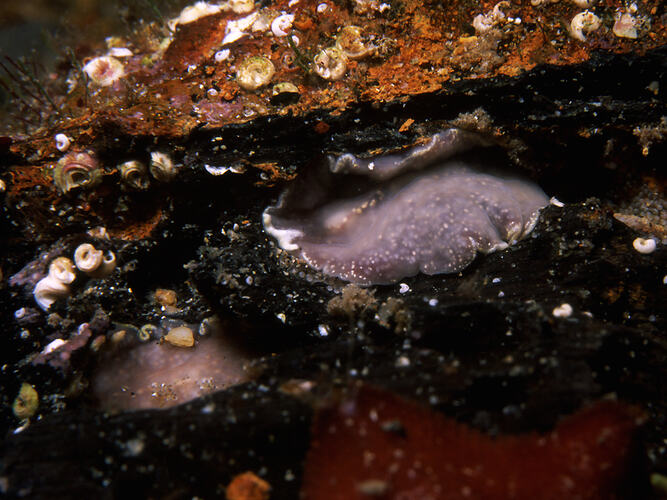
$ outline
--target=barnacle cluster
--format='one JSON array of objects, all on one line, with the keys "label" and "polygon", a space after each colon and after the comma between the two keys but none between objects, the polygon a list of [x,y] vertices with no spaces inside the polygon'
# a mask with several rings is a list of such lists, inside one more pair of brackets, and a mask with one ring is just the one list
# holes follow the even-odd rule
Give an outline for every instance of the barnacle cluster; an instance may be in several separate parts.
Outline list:
[{"label": "barnacle cluster", "polygon": [[112,251],[102,252],[89,243],[85,243],[78,246],[74,253],[74,262],[70,259],[63,256],[55,258],[50,264],[47,276],[38,281],[33,290],[33,295],[36,302],[44,311],[48,310],[55,300],[68,296],[70,292],[70,285],[76,280],[76,269],[94,278],[102,278],[109,275],[116,268],[116,258]]},{"label": "barnacle cluster", "polygon": [[[94,152],[90,151],[71,152],[62,157],[57,163],[53,172],[53,178],[56,186],[64,195],[77,188],[90,189],[96,186],[101,182],[104,171]],[[129,160],[117,166],[123,186],[136,190],[143,190],[148,188],[150,183],[148,172],[157,180],[163,182],[171,181],[178,174],[178,168],[169,154],[157,151],[150,152],[150,163],[148,168],[141,162],[137,160]]]},{"label": "barnacle cluster", "polygon": [[211,3],[203,1],[199,1],[192,5],[185,7],[178,16],[168,21],[168,28],[173,32],[179,25],[183,25],[191,23],[201,18],[219,13],[225,11],[231,11],[236,14],[246,14],[250,12],[254,9],[254,0],[229,0],[228,2],[218,3]]},{"label": "barnacle cluster", "polygon": [[108,275],[115,269],[116,261],[114,253],[110,251],[106,252],[96,249],[91,243],[84,243],[77,247],[74,254],[74,261],[77,268],[91,277],[96,278],[102,278]]}]

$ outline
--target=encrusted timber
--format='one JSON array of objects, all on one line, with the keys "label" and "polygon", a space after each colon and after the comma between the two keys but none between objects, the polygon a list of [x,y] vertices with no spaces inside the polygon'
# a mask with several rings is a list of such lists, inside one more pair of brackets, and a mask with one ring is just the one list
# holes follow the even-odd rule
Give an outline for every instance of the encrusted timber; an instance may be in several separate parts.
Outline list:
[{"label": "encrusted timber", "polygon": [[[462,113],[471,113],[480,108],[491,118],[494,131],[504,131],[509,136],[537,144],[557,157],[564,154],[563,145],[567,144],[570,151],[579,147],[592,156],[601,156],[601,152],[595,149],[611,136],[631,137],[632,129],[642,124],[659,122],[664,110],[657,104],[656,97],[646,87],[657,79],[665,79],[666,72],[656,71],[667,66],[667,46],[641,55],[595,53],[587,63],[570,66],[539,66],[521,76],[457,81],[437,92],[418,95],[389,103],[362,102],[339,113],[317,110],[306,116],[264,117],[246,123],[210,130],[204,126],[191,134],[186,142],[188,152],[198,152],[200,160],[211,164],[228,165],[248,157],[246,152],[255,151],[249,163],[279,162],[280,166],[300,167],[322,152],[362,154],[371,151],[375,153],[411,144],[418,138],[440,130],[455,120]],[[594,129],[611,134],[595,142],[577,132],[587,129]],[[213,152],[210,140],[215,137],[221,138],[221,143],[234,146],[223,151]],[[397,130],[409,118],[417,123],[402,133]],[[323,135],[314,129],[319,122],[325,122],[329,129]],[[622,77],[631,67],[633,78]]]},{"label": "encrusted timber", "polygon": [[[472,113],[481,108],[490,117],[494,132],[505,131],[505,137],[519,138],[528,145],[538,144],[544,156],[563,157],[565,144],[570,152],[581,150],[586,157],[600,157],[606,140],[615,135],[636,143],[631,131],[636,127],[659,122],[664,110],[656,96],[646,88],[656,80],[661,88],[667,86],[667,45],[641,55],[633,54],[617,55],[597,52],[585,63],[568,66],[539,66],[520,76],[454,81],[436,92],[408,96],[388,103],[362,102],[341,111],[315,110],[304,116],[277,116],[261,117],[246,123],[227,125],[221,128],[209,128],[205,122],[185,136],[136,136],[123,131],[122,122],[104,121],[93,127],[90,147],[95,149],[104,165],[112,165],[133,153],[146,156],[148,151],[156,149],[184,151],[184,163],[222,165],[276,163],[278,171],[274,178],[288,178],[319,154],[350,152],[358,154],[383,152],[387,149],[410,145],[418,139],[451,125],[461,113]],[[0,149],[0,166],[27,164],[29,159]],[[578,133],[585,128],[605,132],[592,139]],[[652,145],[653,156],[659,156],[665,143]],[[401,133],[399,128],[408,119],[416,123]],[[321,122],[327,125],[327,133],[319,133],[316,126]],[[253,180],[261,183],[258,171]],[[630,67],[633,78],[625,77]],[[227,148],[215,148],[216,141]]]}]

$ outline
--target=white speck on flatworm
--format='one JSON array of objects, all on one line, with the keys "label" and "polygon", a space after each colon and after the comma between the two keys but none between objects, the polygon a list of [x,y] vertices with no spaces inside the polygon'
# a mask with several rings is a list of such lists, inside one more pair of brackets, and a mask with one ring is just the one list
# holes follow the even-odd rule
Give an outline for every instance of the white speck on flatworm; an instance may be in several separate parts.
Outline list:
[{"label": "white speck on flatworm", "polygon": [[457,129],[448,129],[432,137],[427,144],[409,150],[403,154],[376,157],[366,160],[347,154],[329,160],[329,164],[309,169],[283,193],[278,204],[265,209],[263,220],[266,231],[276,238],[280,247],[292,253],[323,273],[359,284],[388,284],[419,273],[432,274],[459,272],[471,263],[477,252],[488,253],[506,248],[530,233],[536,224],[540,209],[549,204],[549,199],[539,187],[531,182],[513,177],[493,175],[475,163],[455,156],[475,147],[489,145],[482,138]]}]

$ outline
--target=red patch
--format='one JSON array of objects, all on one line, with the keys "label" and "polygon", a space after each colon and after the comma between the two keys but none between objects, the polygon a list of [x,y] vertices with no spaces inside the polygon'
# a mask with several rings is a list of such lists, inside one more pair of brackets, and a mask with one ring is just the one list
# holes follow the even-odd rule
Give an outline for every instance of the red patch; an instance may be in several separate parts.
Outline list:
[{"label": "red patch", "polygon": [[[335,407],[319,411],[315,418],[310,449],[306,461],[303,484],[303,498],[308,500],[376,498],[410,500],[446,499],[605,499],[626,497],[638,462],[633,439],[641,419],[636,409],[614,402],[602,401],[562,420],[553,431],[545,435],[531,434],[493,438],[424,407],[379,389],[364,386],[352,397]],[[645,489],[644,480],[633,492]]]}]

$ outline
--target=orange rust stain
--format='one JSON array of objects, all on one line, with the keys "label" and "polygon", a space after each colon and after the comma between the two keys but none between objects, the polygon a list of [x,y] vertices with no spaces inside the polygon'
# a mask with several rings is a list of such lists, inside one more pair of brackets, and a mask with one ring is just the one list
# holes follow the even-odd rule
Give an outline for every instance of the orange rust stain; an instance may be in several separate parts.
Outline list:
[{"label": "orange rust stain", "polygon": [[325,134],[329,131],[330,127],[328,124],[322,121],[318,121],[315,125],[314,128],[315,132],[319,134]]},{"label": "orange rust stain", "polygon": [[210,55],[220,44],[224,36],[226,20],[223,15],[211,15],[187,24],[178,26],[176,35],[164,54],[163,63],[169,66],[173,66],[178,69],[182,69],[192,65],[197,65]]},{"label": "orange rust stain", "polygon": [[144,239],[150,237],[151,233],[159,223],[162,217],[162,209],[157,206],[155,210],[150,217],[144,220],[139,220],[131,221],[122,226],[111,226],[108,228],[108,232],[111,237],[128,241]]},{"label": "orange rust stain", "polygon": [[405,120],[398,130],[402,133],[408,130],[413,123],[414,123],[414,119],[410,118],[406,120]]},{"label": "orange rust stain", "polygon": [[263,163],[258,163],[251,165],[254,167],[259,169],[267,175],[267,179],[261,182],[258,182],[257,185],[270,186],[274,184],[278,181],[292,180],[296,175],[296,174],[289,175],[279,168],[278,164],[274,162],[267,162]]},{"label": "orange rust stain", "polygon": [[52,184],[52,180],[48,174],[43,170],[47,167],[31,166],[18,166],[12,168],[9,170],[10,178],[8,189],[8,193],[11,198],[17,196],[24,190],[30,190],[39,185],[47,185]]},{"label": "orange rust stain", "polygon": [[607,290],[603,293],[603,297],[611,304],[615,303],[620,298],[623,293],[624,289],[623,285],[618,285],[617,287],[611,288]]},{"label": "orange rust stain", "polygon": [[648,297],[647,293],[640,284],[635,284],[630,287],[629,292],[629,296],[630,302],[634,308],[642,310],[646,308],[646,301]]}]

